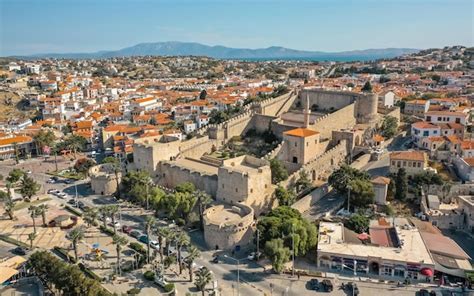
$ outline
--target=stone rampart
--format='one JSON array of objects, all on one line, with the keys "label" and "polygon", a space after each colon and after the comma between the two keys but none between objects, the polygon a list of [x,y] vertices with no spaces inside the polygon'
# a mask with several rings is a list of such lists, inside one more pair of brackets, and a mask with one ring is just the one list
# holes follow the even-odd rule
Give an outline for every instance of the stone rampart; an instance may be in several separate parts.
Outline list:
[{"label": "stone rampart", "polygon": [[350,104],[333,113],[324,115],[316,120],[315,123],[309,126],[310,129],[318,131],[320,135],[321,140],[331,138],[332,132],[334,130],[346,129],[352,127],[356,124],[356,119],[354,113],[355,109],[355,104]]},{"label": "stone rampart", "polygon": [[210,249],[215,249],[228,250],[238,246],[243,247],[251,243],[252,243],[254,226],[254,216],[252,208],[241,204],[237,204],[233,206],[227,205],[218,205],[207,209],[204,213],[204,236],[206,243]]}]

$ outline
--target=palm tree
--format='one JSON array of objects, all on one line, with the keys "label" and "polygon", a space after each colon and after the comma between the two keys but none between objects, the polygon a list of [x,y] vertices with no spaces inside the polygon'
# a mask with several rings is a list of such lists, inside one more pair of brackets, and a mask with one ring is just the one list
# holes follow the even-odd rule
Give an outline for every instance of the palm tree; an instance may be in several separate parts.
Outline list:
[{"label": "palm tree", "polygon": [[0,200],[2,200],[4,201],[4,205],[5,211],[11,220],[14,220],[14,210],[15,204],[11,196],[10,185],[11,187],[11,185],[8,181],[6,185],[7,191],[7,192],[0,191]]},{"label": "palm tree", "polygon": [[83,227],[76,227],[78,228],[74,228],[69,234],[69,237],[72,242],[72,244],[74,252],[76,263],[78,259],[78,256],[77,245],[80,240],[84,239],[85,231]]},{"label": "palm tree", "polygon": [[147,262],[150,263],[150,249],[151,233],[152,229],[155,225],[156,223],[156,219],[152,216],[146,216],[145,221],[145,228],[146,234],[148,238],[147,245]]},{"label": "palm tree", "polygon": [[202,292],[202,296],[204,296],[205,287],[211,282],[213,277],[212,276],[211,272],[205,267],[201,267],[196,273],[196,279],[194,283],[198,290],[200,290]]},{"label": "palm tree", "polygon": [[193,267],[194,260],[200,257],[200,252],[197,247],[196,247],[192,245],[188,248],[188,255],[185,259],[186,263],[187,263],[189,272],[189,277],[191,283],[193,280]]},{"label": "palm tree", "polygon": [[103,226],[106,230],[107,226],[107,218],[109,215],[110,210],[109,206],[103,206],[99,208],[99,212],[101,215],[102,220],[103,224]]},{"label": "palm tree", "polygon": [[158,238],[159,246],[160,262],[163,262],[163,243],[164,239],[169,235],[167,234],[171,231],[167,228],[163,227],[158,227],[160,228],[157,228],[156,234]]},{"label": "palm tree", "polygon": [[189,236],[184,232],[179,232],[179,233],[176,237],[177,248],[178,256],[177,260],[178,259],[179,272],[181,275],[182,271],[182,261],[181,250],[183,246],[185,246],[189,245],[190,241]]},{"label": "palm tree", "polygon": [[200,227],[201,229],[202,230],[204,226],[203,215],[204,212],[207,207],[212,201],[211,197],[203,191],[199,190],[196,190],[194,194],[196,195],[197,200],[197,204],[199,208]]},{"label": "palm tree", "polygon": [[98,211],[96,208],[88,208],[84,213],[83,217],[84,221],[88,224],[89,227],[95,224],[99,216]]},{"label": "palm tree", "polygon": [[47,226],[46,219],[46,214],[48,210],[48,205],[44,204],[42,204],[38,206],[38,213],[41,215],[42,219],[43,226],[45,227]]},{"label": "palm tree", "polygon": [[167,256],[168,256],[170,248],[172,242],[175,238],[176,237],[176,233],[170,230],[166,232],[164,237],[165,239],[165,243],[167,252]]},{"label": "palm tree", "polygon": [[113,237],[113,241],[112,243],[116,245],[117,259],[117,271],[120,275],[121,268],[120,267],[120,254],[123,246],[125,246],[128,242],[128,240],[124,237],[123,237],[116,234]]},{"label": "palm tree", "polygon": [[34,230],[34,233],[36,233],[36,223],[35,219],[38,215],[39,214],[38,209],[36,206],[33,205],[29,207],[28,210],[29,213],[31,218],[32,218]]},{"label": "palm tree", "polygon": [[30,249],[33,249],[33,241],[36,239],[37,235],[34,231],[33,233],[28,234],[28,239],[30,242]]},{"label": "palm tree", "polygon": [[109,215],[110,215],[113,227],[114,234],[116,234],[115,219],[116,215],[119,211],[119,206],[117,205],[113,205],[109,206]]}]

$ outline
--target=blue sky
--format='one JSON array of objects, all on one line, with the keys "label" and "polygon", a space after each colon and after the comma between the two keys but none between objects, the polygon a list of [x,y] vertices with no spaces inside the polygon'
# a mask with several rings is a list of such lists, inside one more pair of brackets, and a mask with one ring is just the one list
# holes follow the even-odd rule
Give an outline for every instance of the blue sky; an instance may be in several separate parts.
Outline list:
[{"label": "blue sky", "polygon": [[474,9],[472,0],[356,0],[352,1],[336,0],[73,0],[0,0],[0,55],[64,52],[87,52],[118,49],[144,42],[167,41],[192,41],[212,45],[255,48],[277,45],[296,49],[330,51],[394,47],[425,48],[459,44],[473,46]]}]

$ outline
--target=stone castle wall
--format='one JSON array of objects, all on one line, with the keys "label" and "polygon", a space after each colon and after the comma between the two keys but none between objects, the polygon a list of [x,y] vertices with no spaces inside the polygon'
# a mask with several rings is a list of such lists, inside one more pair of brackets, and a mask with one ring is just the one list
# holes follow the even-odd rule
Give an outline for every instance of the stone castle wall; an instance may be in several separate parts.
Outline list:
[{"label": "stone castle wall", "polygon": [[276,98],[272,98],[264,100],[260,102],[253,104],[252,108],[256,110],[256,112],[263,115],[276,116],[281,115],[283,112],[288,111],[298,97],[293,90],[288,93],[283,95]]},{"label": "stone castle wall", "polygon": [[223,250],[228,250],[233,248],[238,245],[244,247],[253,242],[254,223],[253,222],[253,211],[250,207],[243,205],[238,205],[231,207],[242,216],[236,220],[220,223],[213,218],[219,215],[220,212],[227,210],[224,205],[218,205],[207,209],[204,213],[204,238],[209,248],[213,249],[217,248]]},{"label": "stone castle wall", "polygon": [[331,138],[332,132],[334,130],[344,129],[352,127],[356,124],[355,109],[355,105],[356,104],[352,103],[333,113],[329,114],[317,119],[314,124],[310,125],[309,128],[319,132],[321,140]]},{"label": "stone castle wall", "polygon": [[159,165],[159,169],[160,175],[158,179],[158,184],[165,187],[170,188],[175,188],[179,184],[185,182],[190,182],[194,184],[196,188],[203,191],[212,196],[216,196],[217,190],[217,175],[210,175],[199,171],[195,171],[187,168],[182,167],[171,161],[162,161]]},{"label": "stone castle wall", "polygon": [[[89,176],[91,180],[91,187],[95,194],[102,195],[110,195],[114,194],[117,190],[117,184],[116,175],[113,168],[111,164],[102,164],[91,167],[89,170]],[[121,175],[120,171],[117,175],[120,184],[121,179]]]},{"label": "stone castle wall", "polygon": [[337,110],[341,109],[349,105],[354,103],[358,97],[357,93],[342,91],[326,90],[318,88],[313,88],[311,89],[302,89],[299,94],[299,101],[302,107],[305,108],[306,100],[308,96],[310,107],[309,105],[310,109],[313,105],[317,105],[319,109],[328,110],[332,109]]},{"label": "stone castle wall", "polygon": [[338,169],[341,164],[345,161],[348,154],[347,147],[345,140],[342,140],[341,142],[318,157],[309,162],[299,169],[290,175],[287,180],[280,182],[279,185],[287,188],[295,184],[299,177],[300,172],[304,170],[308,173],[309,178],[313,181],[317,180],[321,180],[325,181],[334,170]]}]

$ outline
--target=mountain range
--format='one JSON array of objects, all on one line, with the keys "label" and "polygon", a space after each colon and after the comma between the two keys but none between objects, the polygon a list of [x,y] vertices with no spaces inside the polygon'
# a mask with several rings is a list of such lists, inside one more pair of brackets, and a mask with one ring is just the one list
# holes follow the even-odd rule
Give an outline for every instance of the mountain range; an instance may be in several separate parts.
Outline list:
[{"label": "mountain range", "polygon": [[341,61],[372,60],[384,58],[391,58],[407,54],[416,53],[419,49],[403,48],[393,48],[360,50],[337,52],[308,51],[291,49],[277,46],[257,49],[237,48],[232,48],[218,45],[212,46],[191,42],[173,42],[165,42],[143,43],[117,50],[105,51],[101,51],[90,53],[59,53],[37,54],[21,58],[56,58],[79,59],[95,59],[117,57],[144,56],[205,56],[218,59],[265,60],[295,60],[299,59],[304,60],[325,61]]}]

